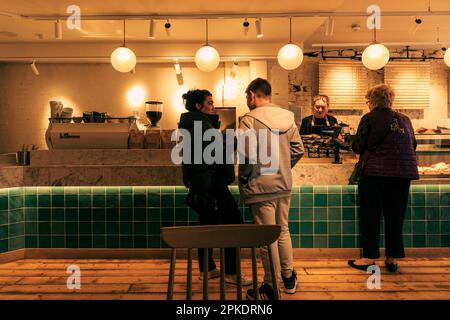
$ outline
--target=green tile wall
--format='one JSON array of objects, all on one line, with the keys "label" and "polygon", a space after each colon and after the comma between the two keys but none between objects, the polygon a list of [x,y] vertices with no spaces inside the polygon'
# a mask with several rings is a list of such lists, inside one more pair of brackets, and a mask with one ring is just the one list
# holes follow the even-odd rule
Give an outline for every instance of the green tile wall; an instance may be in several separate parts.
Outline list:
[{"label": "green tile wall", "polygon": [[[0,253],[23,248],[156,248],[163,247],[160,238],[160,227],[197,225],[197,213],[186,207],[184,200],[187,189],[179,187],[25,187],[27,188],[0,189]],[[290,230],[294,247],[303,248],[358,248],[358,230],[357,215],[358,211],[357,188],[353,186],[303,186],[294,188],[289,215]],[[450,247],[450,185],[414,185],[411,189],[411,193],[404,226],[405,247]],[[240,207],[246,223],[252,223],[252,216],[249,207]],[[233,196],[239,200],[237,187],[232,187]],[[380,227],[383,234],[383,223]]]}]

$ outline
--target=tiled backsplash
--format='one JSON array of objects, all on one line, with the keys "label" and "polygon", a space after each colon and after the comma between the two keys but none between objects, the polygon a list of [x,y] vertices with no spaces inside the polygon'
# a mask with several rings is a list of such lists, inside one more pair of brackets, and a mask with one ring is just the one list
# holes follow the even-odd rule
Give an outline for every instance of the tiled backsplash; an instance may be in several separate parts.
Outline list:
[{"label": "tiled backsplash", "polygon": [[[197,214],[185,206],[186,189],[181,187],[23,187],[23,188],[0,189],[0,253],[23,248],[159,248],[164,246],[160,239],[160,227],[193,225],[197,224]],[[303,186],[294,188],[290,212],[290,229],[294,247],[299,248],[358,248],[357,197],[356,186]],[[429,247],[450,247],[450,185],[413,185],[404,227],[405,246],[418,248]],[[241,207],[246,223],[252,223],[252,217],[248,207]],[[235,198],[239,200],[237,187],[231,187]]]}]

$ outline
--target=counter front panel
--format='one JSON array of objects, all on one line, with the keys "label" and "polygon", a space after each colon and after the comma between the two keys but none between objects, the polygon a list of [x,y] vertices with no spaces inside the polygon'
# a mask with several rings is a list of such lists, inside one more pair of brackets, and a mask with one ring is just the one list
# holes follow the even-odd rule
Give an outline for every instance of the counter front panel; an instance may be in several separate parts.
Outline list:
[{"label": "counter front panel", "polygon": [[[160,238],[160,227],[197,225],[197,213],[187,208],[184,201],[187,190],[183,187],[20,187],[0,190],[0,253],[25,248],[164,248]],[[356,186],[301,186],[293,189],[289,221],[292,240],[294,248],[357,248],[359,244],[357,212],[358,208],[357,191]],[[411,190],[404,228],[405,246],[410,248],[439,247],[450,247],[450,185],[414,185]],[[248,207],[241,206],[246,223],[252,223],[252,215]],[[237,187],[232,187],[233,196],[239,200]]]}]

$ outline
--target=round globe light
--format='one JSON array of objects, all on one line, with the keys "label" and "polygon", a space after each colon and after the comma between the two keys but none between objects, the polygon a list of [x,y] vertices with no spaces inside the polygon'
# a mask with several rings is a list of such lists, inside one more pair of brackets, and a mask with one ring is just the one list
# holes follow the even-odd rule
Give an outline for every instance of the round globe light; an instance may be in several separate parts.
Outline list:
[{"label": "round globe light", "polygon": [[281,48],[278,54],[278,61],[281,67],[287,70],[293,70],[297,68],[301,65],[302,62],[304,57],[302,49],[298,46],[294,44],[291,43],[286,45]]},{"label": "round globe light", "polygon": [[211,72],[217,69],[218,66],[220,62],[220,57],[218,51],[214,48],[210,46],[206,45],[207,46],[204,46],[198,50],[195,56],[195,61],[197,66],[201,71],[206,72]]},{"label": "round globe light", "polygon": [[369,46],[365,49],[362,55],[362,62],[367,69],[373,70],[377,70],[383,68],[389,61],[390,55],[388,49],[384,45],[375,43]]},{"label": "round globe light", "polygon": [[111,56],[111,62],[113,67],[118,71],[124,73],[130,72],[135,68],[137,61],[135,53],[130,49],[126,47],[120,47],[115,50],[114,51]]},{"label": "round globe light", "polygon": [[444,61],[449,68],[450,66],[450,47],[448,48],[447,49],[444,56]]}]

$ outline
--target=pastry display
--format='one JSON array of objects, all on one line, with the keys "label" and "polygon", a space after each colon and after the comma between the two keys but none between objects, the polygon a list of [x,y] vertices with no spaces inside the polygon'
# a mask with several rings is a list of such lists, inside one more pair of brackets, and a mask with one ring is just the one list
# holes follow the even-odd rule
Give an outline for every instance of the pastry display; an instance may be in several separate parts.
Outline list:
[{"label": "pastry display", "polygon": [[436,175],[434,174],[450,174],[450,165],[443,162],[442,162],[429,166],[418,166],[419,174],[425,175],[430,174]]}]

